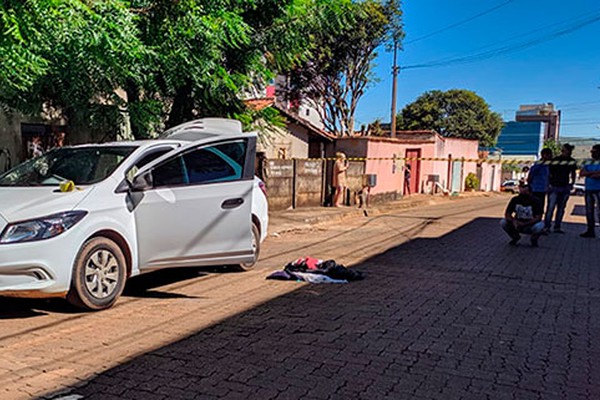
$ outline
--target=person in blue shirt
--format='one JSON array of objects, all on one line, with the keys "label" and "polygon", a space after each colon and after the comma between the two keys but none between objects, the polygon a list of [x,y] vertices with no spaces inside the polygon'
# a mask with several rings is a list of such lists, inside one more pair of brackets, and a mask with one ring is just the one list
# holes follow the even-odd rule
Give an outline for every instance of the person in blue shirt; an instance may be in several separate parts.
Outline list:
[{"label": "person in blue shirt", "polygon": [[549,162],[552,158],[553,154],[551,149],[545,148],[540,152],[541,159],[531,167],[527,178],[527,182],[531,189],[531,195],[540,201],[542,208],[542,213],[545,206],[545,200],[549,185],[549,174],[550,176]]},{"label": "person in blue shirt", "polygon": [[591,160],[586,160],[583,165],[580,172],[580,177],[585,177],[585,202],[586,214],[587,230],[579,236],[586,238],[595,238],[595,209],[596,207],[600,208],[600,144],[595,144],[591,150]]}]

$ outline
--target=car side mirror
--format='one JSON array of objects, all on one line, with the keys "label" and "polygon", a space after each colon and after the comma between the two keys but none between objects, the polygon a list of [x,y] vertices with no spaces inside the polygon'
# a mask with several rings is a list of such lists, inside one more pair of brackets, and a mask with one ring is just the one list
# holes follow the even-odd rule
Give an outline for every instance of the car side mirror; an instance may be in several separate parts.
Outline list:
[{"label": "car side mirror", "polygon": [[133,192],[142,192],[150,189],[153,187],[152,180],[152,176],[151,171],[147,171],[143,173],[134,177],[132,181],[129,185],[129,189]]}]

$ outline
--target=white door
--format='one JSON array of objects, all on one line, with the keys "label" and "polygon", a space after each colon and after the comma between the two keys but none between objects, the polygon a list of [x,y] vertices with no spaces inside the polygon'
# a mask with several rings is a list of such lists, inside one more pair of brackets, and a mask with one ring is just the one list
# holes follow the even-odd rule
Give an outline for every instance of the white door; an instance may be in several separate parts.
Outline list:
[{"label": "white door", "polygon": [[254,146],[250,138],[231,140],[183,149],[150,169],[151,188],[143,192],[143,198],[134,210],[136,225],[140,268],[158,268],[174,266],[193,266],[249,262],[253,260],[251,223]]}]

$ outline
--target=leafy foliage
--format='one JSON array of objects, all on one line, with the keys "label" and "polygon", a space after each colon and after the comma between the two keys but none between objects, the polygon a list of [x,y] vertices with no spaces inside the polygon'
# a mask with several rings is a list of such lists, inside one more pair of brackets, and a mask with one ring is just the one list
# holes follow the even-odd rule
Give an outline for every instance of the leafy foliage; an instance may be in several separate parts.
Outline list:
[{"label": "leafy foliage", "polygon": [[414,102],[408,105],[402,110],[401,115],[398,119],[399,129],[408,130],[434,130],[444,136],[479,140],[480,146],[493,146],[496,142],[502,128],[503,123],[500,115],[491,111],[485,100],[472,91],[456,89],[444,92],[436,90],[424,93]]},{"label": "leafy foliage", "polygon": [[74,0],[4,0],[0,6],[0,105],[25,114],[39,115],[44,114],[82,126],[101,124],[114,131],[124,112],[128,112],[134,135],[139,138],[150,136],[156,131],[196,117],[209,116],[237,117],[249,124],[256,118],[276,125],[280,122],[273,112],[258,113],[247,108],[242,100],[262,87],[278,72],[291,68],[307,58],[311,41],[311,15],[319,0],[106,0],[102,1]]},{"label": "leafy foliage", "polygon": [[546,139],[543,144],[543,148],[547,148],[551,150],[554,156],[560,155],[562,147],[561,143],[552,139]]},{"label": "leafy foliage", "polygon": [[4,0],[0,6],[0,103],[27,114],[39,114],[44,111],[60,110],[58,117],[66,117],[73,121],[89,121],[93,114],[117,118],[119,113],[114,111],[122,104],[122,100],[115,92],[128,78],[140,76],[139,59],[143,57],[145,50],[138,39],[138,33],[133,16],[121,1],[113,0],[94,2],[71,0],[22,1],[18,0]]},{"label": "leafy foliage", "polygon": [[318,1],[317,13],[310,28],[314,33],[311,57],[290,73],[291,82],[289,97],[297,99],[306,99],[321,111],[321,119],[328,130],[340,136],[353,135],[355,122],[355,114],[358,103],[368,86],[375,81],[372,70],[377,48],[388,40],[401,40],[402,34],[400,21],[401,13],[398,1],[387,1],[367,0],[358,2],[349,0]]},{"label": "leafy foliage", "polygon": [[465,181],[465,189],[470,190],[474,190],[478,188],[479,188],[480,183],[479,178],[473,173],[471,172],[466,176]]}]

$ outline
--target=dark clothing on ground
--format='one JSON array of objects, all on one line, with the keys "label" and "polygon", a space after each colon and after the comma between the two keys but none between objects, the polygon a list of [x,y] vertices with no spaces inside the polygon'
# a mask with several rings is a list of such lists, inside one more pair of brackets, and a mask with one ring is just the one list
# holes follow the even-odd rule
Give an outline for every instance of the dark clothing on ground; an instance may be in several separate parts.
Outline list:
[{"label": "dark clothing on ground", "polygon": [[365,279],[362,272],[346,268],[345,266],[338,264],[333,260],[322,261],[309,257],[296,260],[287,264],[283,271],[277,271],[267,277],[267,279],[286,280],[296,280],[323,281],[316,279],[310,279],[310,276],[324,276],[332,280],[348,282]]}]

